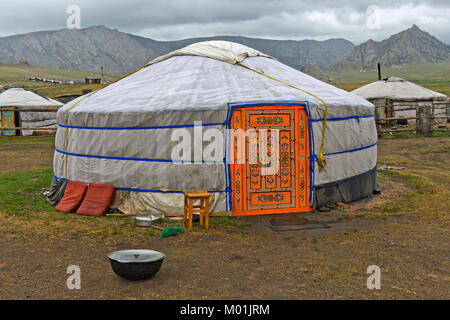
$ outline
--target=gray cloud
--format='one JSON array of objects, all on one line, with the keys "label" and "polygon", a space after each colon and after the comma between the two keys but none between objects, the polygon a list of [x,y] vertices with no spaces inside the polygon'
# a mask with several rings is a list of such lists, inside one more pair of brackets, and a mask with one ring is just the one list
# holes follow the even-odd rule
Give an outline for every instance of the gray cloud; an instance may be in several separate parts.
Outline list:
[{"label": "gray cloud", "polygon": [[[402,1],[382,0],[345,1],[319,0],[312,1],[278,0],[263,1],[259,0],[224,0],[220,1],[204,0],[132,0],[114,3],[104,0],[43,0],[39,1],[9,0],[0,0],[0,36],[43,30],[61,29],[65,27],[67,17],[66,8],[73,3],[81,8],[81,21],[82,27],[101,25],[127,32],[160,40],[173,40],[191,37],[221,35],[237,35],[277,39],[312,39],[345,38],[355,43],[359,43],[368,39],[382,40],[415,24],[434,35],[446,43],[450,43],[450,5],[448,0],[406,0]],[[377,4],[380,11],[380,29],[368,29],[366,23],[368,6]]]}]

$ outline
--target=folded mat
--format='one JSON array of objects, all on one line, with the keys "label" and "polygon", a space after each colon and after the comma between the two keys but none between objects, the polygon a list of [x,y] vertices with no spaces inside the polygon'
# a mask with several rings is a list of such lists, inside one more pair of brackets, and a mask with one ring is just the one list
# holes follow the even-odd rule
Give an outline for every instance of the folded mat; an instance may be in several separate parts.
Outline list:
[{"label": "folded mat", "polygon": [[77,214],[91,216],[101,216],[105,214],[108,210],[109,206],[113,199],[115,194],[115,187],[113,186],[101,184],[90,184],[88,188],[85,196],[83,201],[80,206],[76,212]]},{"label": "folded mat", "polygon": [[75,212],[82,202],[85,196],[88,187],[86,184],[76,181],[69,180],[67,184],[64,194],[60,202],[55,208],[57,211],[64,212],[68,213]]},{"label": "folded mat", "polygon": [[179,233],[184,233],[185,231],[185,229],[181,227],[167,227],[162,231],[161,236],[163,238],[165,238],[169,237],[174,236]]}]

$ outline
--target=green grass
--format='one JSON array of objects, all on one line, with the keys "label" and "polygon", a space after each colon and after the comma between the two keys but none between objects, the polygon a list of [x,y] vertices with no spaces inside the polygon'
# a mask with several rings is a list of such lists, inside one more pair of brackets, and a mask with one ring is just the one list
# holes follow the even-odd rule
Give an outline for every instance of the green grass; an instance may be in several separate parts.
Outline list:
[{"label": "green grass", "polygon": [[[0,67],[0,85],[29,86],[37,86],[35,87],[49,86],[49,83],[28,81],[29,78],[39,76],[54,79],[79,80],[83,82],[86,77],[100,77],[101,73],[77,70],[69,70],[37,67],[17,64],[2,64]],[[106,81],[114,81],[118,77],[111,75],[104,75],[103,79]]]},{"label": "green grass", "polygon": [[[69,70],[46,68],[15,64],[0,64],[0,85],[4,86],[21,87],[26,89],[35,91],[43,95],[53,98],[61,95],[70,94],[81,94],[83,89],[95,90],[104,86],[105,85],[92,85],[78,84],[68,85],[54,84],[43,82],[36,82],[28,80],[30,78],[39,76],[54,79],[76,80],[83,81],[87,77],[101,77],[100,73],[76,70]],[[103,81],[111,82],[118,79],[119,75],[103,75]]]},{"label": "green grass", "polygon": [[[450,96],[450,62],[440,62],[438,63],[416,64],[403,65],[400,69],[389,67],[384,67],[382,70],[382,77],[396,76],[416,83],[427,88]],[[377,72],[373,72],[373,70],[365,70],[365,72],[360,72],[360,70],[345,70],[338,72],[329,72],[330,76],[334,79],[334,85],[345,90],[350,91],[377,80],[378,79]]]},{"label": "green grass", "polygon": [[[399,197],[394,201],[387,202],[380,206],[374,207],[375,210],[384,214],[394,214],[401,215],[415,212],[419,206],[417,202],[419,195],[434,194],[435,190],[434,186],[424,177],[397,171],[379,171],[379,174],[390,177],[392,180],[404,183],[408,191]],[[389,190],[385,190],[384,192],[389,192]]]},{"label": "green grass", "polygon": [[[404,65],[399,69],[391,67],[382,67],[382,78],[393,76],[404,78],[413,81],[427,81],[431,80],[437,83],[444,83],[450,79],[450,62],[437,62],[439,63],[412,64]],[[349,69],[338,72],[328,72],[336,82],[371,82],[378,80],[378,73],[372,70],[366,69],[362,72],[358,69]]]},{"label": "green grass", "polygon": [[232,218],[233,217],[212,217],[211,221],[210,219],[210,224],[217,226],[222,226],[227,227],[231,226],[232,227],[240,227],[251,226],[251,224],[247,222],[242,222]]},{"label": "green grass", "polygon": [[0,175],[0,210],[3,212],[14,215],[25,215],[31,212],[54,211],[53,207],[49,206],[44,199],[42,192],[44,188],[48,188],[50,184],[52,176],[52,168],[45,169],[41,169],[28,171],[23,171],[11,173],[7,173]]},{"label": "green grass", "polygon": [[418,133],[412,132],[414,131],[408,132],[386,132],[381,134],[381,138],[388,139],[410,138],[431,137],[450,137],[450,131],[444,131],[436,130],[429,134]]},{"label": "green grass", "polygon": [[37,137],[29,136],[4,136],[0,137],[0,145],[25,145],[23,146],[30,145],[38,145],[42,146],[43,145],[54,145],[55,137],[53,136],[42,137],[36,136]]}]

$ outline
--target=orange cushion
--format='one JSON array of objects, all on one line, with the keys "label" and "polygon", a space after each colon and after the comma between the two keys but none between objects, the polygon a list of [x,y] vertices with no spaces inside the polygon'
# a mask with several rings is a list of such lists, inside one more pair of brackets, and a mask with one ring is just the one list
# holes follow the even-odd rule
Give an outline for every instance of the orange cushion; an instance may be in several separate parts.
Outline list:
[{"label": "orange cushion", "polygon": [[101,216],[105,214],[108,210],[109,206],[113,199],[115,194],[115,187],[107,185],[101,184],[90,184],[87,190],[86,195],[81,205],[78,209],[76,213],[81,215],[96,216]]},{"label": "orange cushion", "polygon": [[86,191],[88,187],[86,184],[76,181],[69,180],[67,184],[64,195],[59,203],[55,208],[57,211],[69,213],[71,212],[75,212],[82,202],[84,197],[85,197]]}]

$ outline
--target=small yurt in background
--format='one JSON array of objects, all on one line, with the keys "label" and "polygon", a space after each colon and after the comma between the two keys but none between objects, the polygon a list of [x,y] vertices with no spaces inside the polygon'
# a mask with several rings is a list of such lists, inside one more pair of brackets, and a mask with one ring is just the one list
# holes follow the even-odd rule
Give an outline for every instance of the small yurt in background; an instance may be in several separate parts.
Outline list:
[{"label": "small yurt in background", "polygon": [[[212,194],[211,211],[236,215],[268,214],[307,211],[334,202],[343,201],[347,202],[370,198],[376,186],[377,140],[373,105],[363,98],[320,81],[255,50],[239,44],[221,41],[197,43],[156,59],[132,74],[104,88],[74,100],[58,110],[54,160],[54,185],[59,181],[74,180],[85,183],[98,183],[112,185],[117,189],[114,206],[127,213],[154,213],[163,214],[183,212],[183,190],[207,190]],[[262,129],[279,130],[280,155],[278,172],[262,175],[265,164],[247,162],[251,149],[261,144],[273,143],[269,133],[266,140],[254,133],[241,140],[230,135],[231,129],[247,131]],[[200,131],[200,145],[205,150],[210,142],[206,137],[211,132],[220,133],[224,138],[223,148],[216,151],[215,160],[208,160],[194,150],[187,156],[197,161],[178,161],[173,159],[173,150],[180,143],[172,138],[180,128],[194,136]],[[244,162],[229,161],[240,157]]]},{"label": "small yurt in background", "polygon": [[[0,93],[0,113],[2,128],[9,128],[20,127],[27,128],[56,127],[56,112],[34,112],[28,110],[54,108],[60,108],[63,104],[57,101],[26,90],[21,88],[12,88]],[[8,130],[2,130],[2,135],[32,135],[35,130]],[[22,109],[26,109],[28,111],[19,111]],[[44,131],[48,133],[52,131]]]},{"label": "small yurt in background", "polygon": [[[449,100],[446,95],[427,89],[419,85],[401,78],[391,76],[387,78],[370,83],[352,91],[353,93],[358,95],[377,105],[386,105],[386,108],[377,108],[377,119],[398,117],[399,118],[416,117],[416,107],[423,106],[431,108],[432,112],[435,116],[447,116],[446,102]],[[441,122],[446,123],[446,119],[436,119],[434,123]],[[408,123],[415,124],[415,120],[408,120]]]}]

